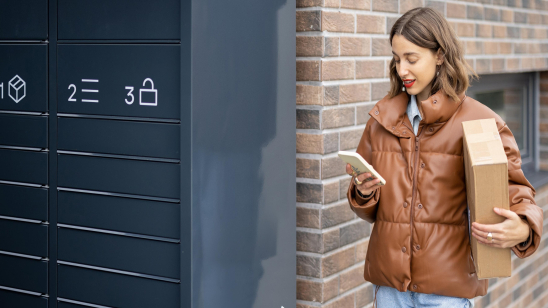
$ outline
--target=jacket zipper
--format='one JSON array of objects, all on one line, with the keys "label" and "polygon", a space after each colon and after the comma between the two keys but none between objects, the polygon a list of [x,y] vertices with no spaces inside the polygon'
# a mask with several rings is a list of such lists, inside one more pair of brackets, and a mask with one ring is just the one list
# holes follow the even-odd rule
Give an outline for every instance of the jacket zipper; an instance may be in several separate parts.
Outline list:
[{"label": "jacket zipper", "polygon": [[425,128],[423,125],[418,135],[418,136],[415,137],[415,150],[414,165],[413,184],[412,197],[410,217],[410,232],[411,230],[410,237],[410,266],[412,265],[413,245],[413,229],[414,207],[415,195],[416,189],[417,173],[418,173],[417,169],[418,165],[417,166],[418,161],[419,145],[420,136],[421,136]]}]

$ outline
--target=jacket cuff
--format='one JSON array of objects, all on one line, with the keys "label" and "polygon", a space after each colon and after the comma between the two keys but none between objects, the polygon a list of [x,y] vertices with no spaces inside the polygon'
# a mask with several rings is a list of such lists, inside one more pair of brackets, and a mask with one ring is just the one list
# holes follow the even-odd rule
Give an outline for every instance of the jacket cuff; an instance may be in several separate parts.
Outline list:
[{"label": "jacket cuff", "polygon": [[[526,241],[523,242],[516,245],[515,247],[520,251],[526,251],[530,246],[532,242],[532,229],[529,225],[529,235]],[[522,218],[523,221],[528,224],[527,220]]]},{"label": "jacket cuff", "polygon": [[347,197],[352,210],[356,215],[362,219],[372,223],[376,220],[376,215],[378,203],[380,196],[380,186],[373,191],[371,195],[365,198],[360,197],[357,192],[356,186],[354,183],[354,177],[352,177],[347,193]]},{"label": "jacket cuff", "polygon": [[510,209],[520,216],[530,227],[530,234],[528,239],[524,246],[521,245],[524,243],[519,243],[511,248],[518,258],[525,258],[533,254],[539,247],[543,228],[543,213],[542,209],[535,204],[524,202],[517,204],[513,205]]}]

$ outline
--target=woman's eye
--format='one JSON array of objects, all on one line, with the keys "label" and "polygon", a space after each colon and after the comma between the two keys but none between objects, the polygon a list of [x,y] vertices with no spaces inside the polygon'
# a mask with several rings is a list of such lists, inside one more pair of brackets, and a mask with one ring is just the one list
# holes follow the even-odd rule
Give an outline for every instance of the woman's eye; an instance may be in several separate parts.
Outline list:
[{"label": "woman's eye", "polygon": [[411,64],[417,63],[416,62],[416,61],[407,61]]}]

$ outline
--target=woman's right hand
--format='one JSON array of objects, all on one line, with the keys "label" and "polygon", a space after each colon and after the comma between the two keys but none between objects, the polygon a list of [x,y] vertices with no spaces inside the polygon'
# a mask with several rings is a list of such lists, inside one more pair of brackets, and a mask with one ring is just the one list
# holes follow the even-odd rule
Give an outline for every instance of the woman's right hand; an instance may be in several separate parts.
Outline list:
[{"label": "woman's right hand", "polygon": [[[380,179],[374,178],[372,177],[371,173],[362,173],[358,175],[357,176],[358,181],[362,182],[363,183],[359,185],[355,183],[353,184],[355,184],[362,195],[368,195],[372,193],[377,187],[376,187],[380,181]],[[347,163],[346,167],[346,171],[349,175],[353,176],[354,174],[350,164]]]}]

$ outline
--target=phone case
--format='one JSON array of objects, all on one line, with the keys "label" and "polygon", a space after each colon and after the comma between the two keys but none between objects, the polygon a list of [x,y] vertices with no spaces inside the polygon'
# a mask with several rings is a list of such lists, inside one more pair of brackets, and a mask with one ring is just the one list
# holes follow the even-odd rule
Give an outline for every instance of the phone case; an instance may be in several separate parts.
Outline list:
[{"label": "phone case", "polygon": [[345,162],[350,164],[352,168],[357,174],[370,172],[373,177],[366,179],[369,180],[373,178],[377,178],[381,180],[377,185],[386,185],[385,179],[359,154],[355,152],[345,151],[339,151],[338,156]]}]

